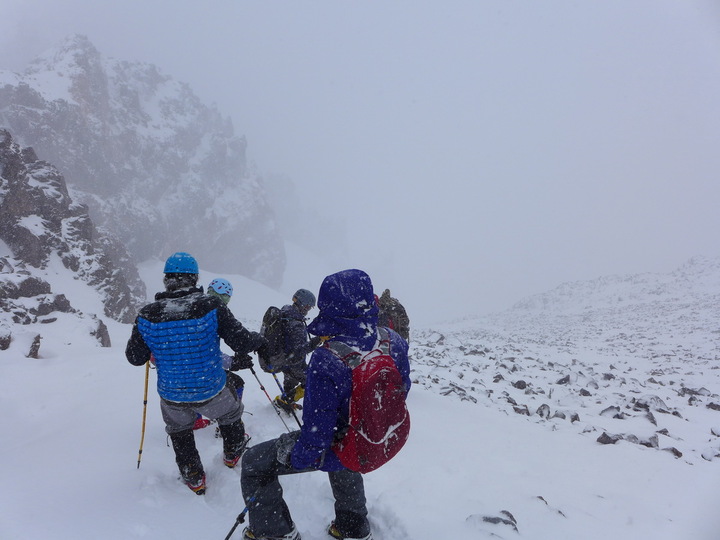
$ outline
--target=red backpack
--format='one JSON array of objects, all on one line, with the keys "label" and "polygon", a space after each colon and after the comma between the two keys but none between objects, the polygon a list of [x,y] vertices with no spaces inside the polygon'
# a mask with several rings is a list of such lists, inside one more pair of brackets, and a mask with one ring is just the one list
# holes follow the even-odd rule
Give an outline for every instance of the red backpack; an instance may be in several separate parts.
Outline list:
[{"label": "red backpack", "polygon": [[363,355],[343,343],[328,341],[325,346],[352,369],[352,389],[349,408],[349,426],[344,436],[333,444],[332,448],[344,466],[351,470],[366,473],[376,469],[394,457],[404,445],[408,437],[410,429],[410,418],[406,403],[406,390],[401,376],[394,361],[390,355],[390,344],[389,337],[386,328],[379,328],[380,338],[375,349]]}]

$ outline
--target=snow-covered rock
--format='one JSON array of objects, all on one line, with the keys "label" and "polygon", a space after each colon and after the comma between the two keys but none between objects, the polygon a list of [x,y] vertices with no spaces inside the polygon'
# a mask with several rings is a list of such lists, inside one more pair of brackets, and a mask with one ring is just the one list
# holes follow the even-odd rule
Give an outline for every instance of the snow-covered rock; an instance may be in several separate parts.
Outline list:
[{"label": "snow-covered rock", "polygon": [[548,425],[553,430],[572,430],[606,444],[622,441],[651,449],[664,450],[691,463],[712,458],[706,442],[720,420],[720,348],[718,322],[720,318],[720,258],[695,257],[671,273],[605,277],[593,281],[569,283],[546,293],[523,300],[505,312],[414,332],[411,345],[415,382],[446,396],[499,409],[509,414],[527,416],[529,421]]},{"label": "snow-covered rock", "polygon": [[84,205],[75,203],[69,195],[63,177],[55,167],[38,159],[32,148],[23,148],[14,142],[8,131],[0,129],[0,239],[3,247],[0,253],[0,321],[3,327],[1,348],[8,348],[16,325],[45,325],[57,321],[59,314],[71,314],[80,318],[91,318],[90,331],[104,347],[110,345],[105,324],[94,314],[84,315],[71,305],[63,290],[55,290],[47,280],[48,267],[55,263],[69,276],[73,276],[93,288],[101,303],[103,315],[122,322],[132,321],[140,304],[145,298],[145,286],[121,244],[111,235],[96,229]]}]

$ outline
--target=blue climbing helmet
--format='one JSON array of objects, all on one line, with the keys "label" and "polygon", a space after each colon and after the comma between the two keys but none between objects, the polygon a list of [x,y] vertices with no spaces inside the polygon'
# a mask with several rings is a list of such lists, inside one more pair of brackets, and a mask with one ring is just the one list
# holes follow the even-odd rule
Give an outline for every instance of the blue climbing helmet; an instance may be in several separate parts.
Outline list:
[{"label": "blue climbing helmet", "polygon": [[165,264],[164,271],[165,274],[169,274],[173,273],[178,274],[198,274],[199,272],[197,261],[189,254],[185,252],[176,252],[167,259]]},{"label": "blue climbing helmet", "polygon": [[227,305],[233,293],[233,288],[230,282],[223,278],[214,278],[208,286],[207,294],[214,295],[220,297]]},{"label": "blue climbing helmet", "polygon": [[316,304],[316,299],[313,293],[306,289],[299,289],[293,296],[293,302],[298,304],[307,308],[313,308]]}]

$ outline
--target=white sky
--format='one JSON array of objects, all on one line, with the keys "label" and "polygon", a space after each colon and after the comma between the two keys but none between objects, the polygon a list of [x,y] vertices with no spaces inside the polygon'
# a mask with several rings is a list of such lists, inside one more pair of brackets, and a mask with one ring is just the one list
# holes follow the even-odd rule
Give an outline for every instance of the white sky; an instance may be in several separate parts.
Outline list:
[{"label": "white sky", "polygon": [[[351,255],[340,264],[367,269],[378,288],[390,287],[418,321],[504,309],[523,297],[571,281],[618,273],[669,272],[694,254],[717,256],[720,218],[720,4],[711,0],[471,1],[434,2],[414,0],[346,2],[127,0],[122,2],[3,0],[0,10],[0,69],[21,70],[30,59],[72,33],[85,33],[104,56],[155,63],[164,72],[191,85],[197,95],[233,118],[236,132],[248,136],[249,155],[261,171],[287,174],[321,213],[345,208],[350,216]],[[323,231],[314,231],[320,245]]]}]

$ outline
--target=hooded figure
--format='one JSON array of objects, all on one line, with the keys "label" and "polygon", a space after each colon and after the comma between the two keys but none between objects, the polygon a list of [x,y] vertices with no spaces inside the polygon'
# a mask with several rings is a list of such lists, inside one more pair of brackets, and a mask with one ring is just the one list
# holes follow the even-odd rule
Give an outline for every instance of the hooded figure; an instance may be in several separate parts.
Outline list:
[{"label": "hooded figure", "polygon": [[346,270],[326,277],[320,288],[318,304],[319,314],[308,327],[308,333],[319,336],[329,336],[335,339],[339,339],[351,346],[357,346],[370,351],[376,337],[376,331],[378,320],[378,307],[375,302],[372,283],[369,276],[361,270]]},{"label": "hooded figure", "polygon": [[[244,538],[280,538],[297,540],[299,536],[283,498],[277,476],[317,470],[327,471],[335,500],[335,519],[328,528],[328,533],[335,538],[370,540],[372,536],[368,520],[362,475],[344,467],[331,448],[337,433],[345,433],[348,422],[352,379],[351,369],[327,347],[319,347],[313,352],[309,364],[305,391],[302,429],[256,446],[247,451],[243,459],[241,482],[245,501],[248,505],[249,525]],[[320,314],[308,325],[308,333],[342,343],[361,353],[372,351],[378,340],[378,312],[370,277],[362,270],[350,269],[327,276],[320,287],[317,306]],[[410,387],[408,345],[398,334],[390,329],[390,351],[408,391]]]}]

